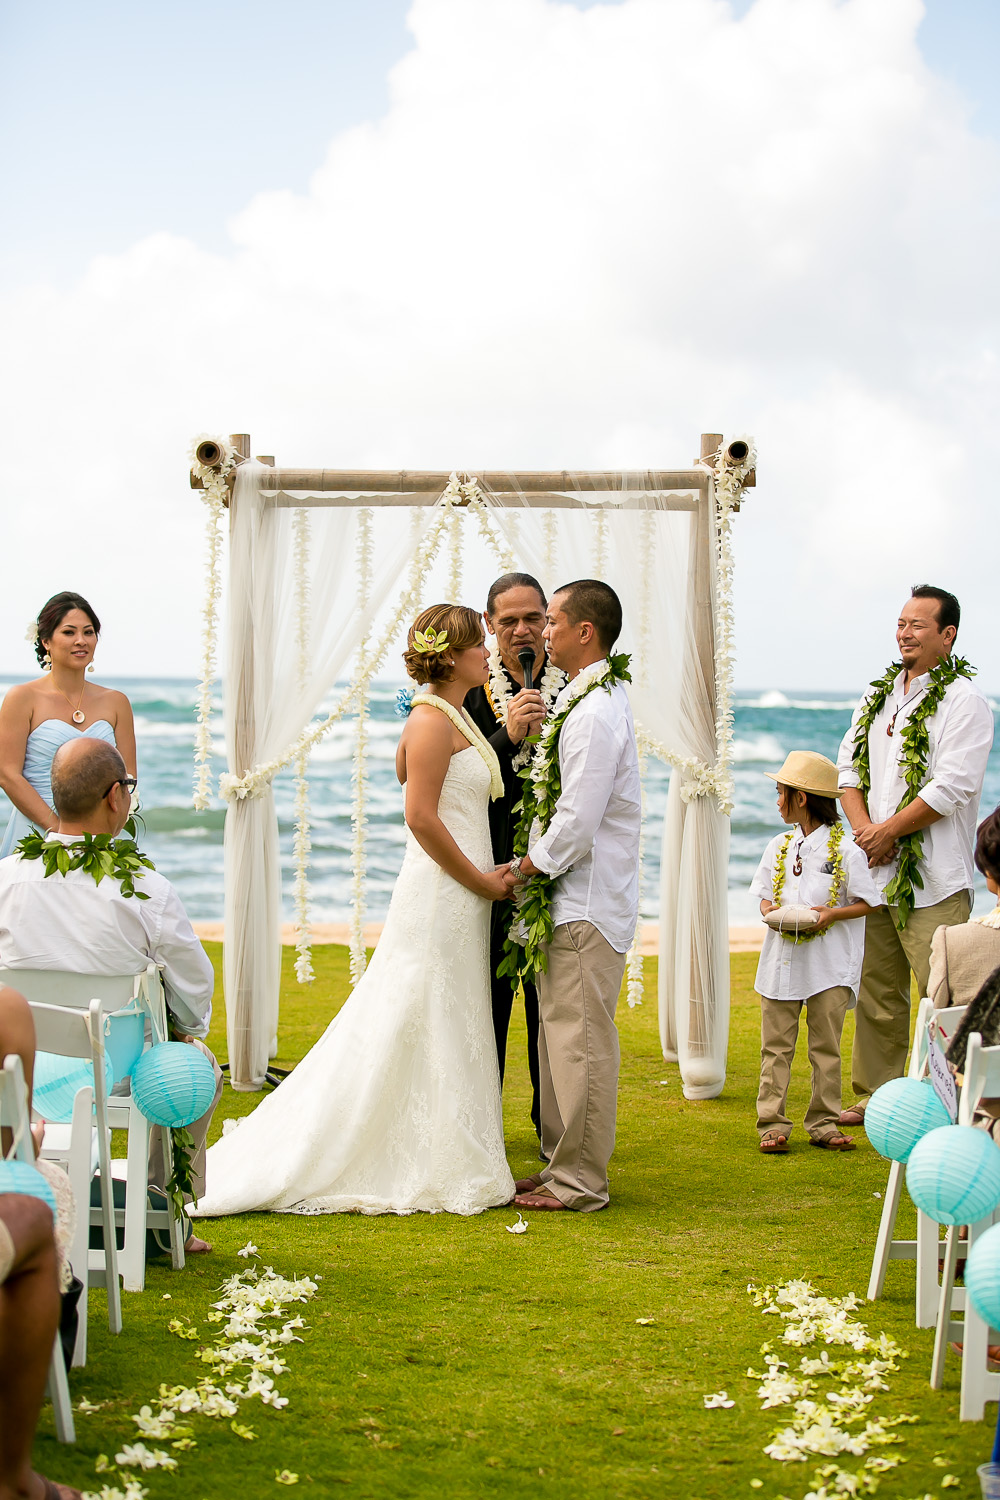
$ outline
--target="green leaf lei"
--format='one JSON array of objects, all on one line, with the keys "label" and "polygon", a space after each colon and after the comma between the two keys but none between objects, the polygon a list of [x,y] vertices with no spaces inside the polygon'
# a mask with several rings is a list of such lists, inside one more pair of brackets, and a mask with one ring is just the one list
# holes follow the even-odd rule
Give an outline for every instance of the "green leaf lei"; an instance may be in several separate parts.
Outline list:
[{"label": "green leaf lei", "polygon": [[[92,875],[98,886],[106,876],[119,880],[122,897],[148,900],[147,893],[135,889],[134,880],[141,877],[142,868],[154,869],[151,860],[139,851],[133,838],[114,838],[110,835],[95,835],[87,833],[69,843],[49,839],[37,830],[20,839],[15,851],[25,860],[42,859],[46,878],[57,873],[64,876],[72,870],[83,869]],[[130,818],[125,828],[134,833],[134,824]]]},{"label": "green leaf lei", "polygon": [[[631,681],[629,655],[622,653],[608,657],[607,668],[561,711],[546,722],[539,735],[530,741],[538,745],[530,763],[521,773],[523,787],[522,798],[513,811],[520,816],[514,838],[514,857],[527,855],[530,832],[537,821],[543,834],[551,823],[562,788],[558,749],[561,730],[570,713],[589,694],[601,686],[610,692],[617,682]],[[497,971],[498,975],[507,975],[516,980],[528,979],[547,970],[546,946],[551,940],[554,931],[551,910],[553,877],[538,874],[523,888],[517,913],[528,935],[523,946],[508,934],[504,946],[504,958]]]},{"label": "green leaf lei", "polygon": [[[931,671],[929,685],[923,698],[909,716],[901,732],[901,764],[906,790],[895,811],[900,811],[915,800],[926,781],[929,744],[927,721],[936,711],[948,687],[960,677],[972,678],[976,671],[967,660],[956,656],[949,656],[941,659]],[[885,888],[886,904],[897,907],[897,928],[904,929],[915,906],[914,887],[923,889],[923,880],[919,868],[924,830],[916,830],[897,839],[898,860],[896,872]],[[869,732],[886,701],[903,666],[901,662],[892,664],[883,676],[869,684],[874,691],[866,698],[856,726],[852,760],[859,779],[859,787],[867,802],[871,787]]]},{"label": "green leaf lei", "polygon": [[[829,826],[828,849],[832,864],[830,890],[826,905],[833,907],[837,904],[837,897],[845,876],[841,846],[844,832],[843,824],[839,822]],[[772,876],[772,898],[775,906],[780,907],[787,870],[787,855],[795,834],[793,827],[788,832],[778,851]],[[800,931],[778,929],[780,937],[794,943],[802,943],[825,935],[829,928],[818,931],[814,928],[806,928]]]},{"label": "green leaf lei", "polygon": [[[66,876],[71,870],[82,869],[87,871],[98,885],[107,877],[118,880],[122,897],[149,900],[148,893],[135,888],[135,880],[142,877],[143,869],[156,869],[152,861],[138,850],[134,836],[136,829],[135,821],[130,817],[124,829],[131,836],[126,838],[86,833],[69,843],[50,839],[36,830],[22,838],[15,850],[25,860],[43,860],[44,879],[56,874]],[[177,1218],[182,1216],[185,1193],[191,1193],[192,1179],[191,1156],[194,1141],[186,1129],[172,1129],[171,1133],[173,1152],[173,1172],[165,1189]]]}]

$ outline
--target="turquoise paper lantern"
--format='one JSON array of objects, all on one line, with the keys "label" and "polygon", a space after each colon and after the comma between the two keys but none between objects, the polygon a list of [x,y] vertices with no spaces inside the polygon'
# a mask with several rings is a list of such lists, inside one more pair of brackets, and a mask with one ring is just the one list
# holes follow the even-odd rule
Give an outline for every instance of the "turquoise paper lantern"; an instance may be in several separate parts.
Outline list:
[{"label": "turquoise paper lantern", "polygon": [[904,1077],[891,1080],[877,1089],[865,1109],[864,1126],[869,1141],[880,1155],[890,1160],[905,1163],[916,1145],[929,1131],[951,1124],[949,1114],[929,1082],[909,1077]]},{"label": "turquoise paper lantern", "polygon": [[1000,1223],[985,1231],[976,1241],[969,1252],[965,1267],[964,1282],[968,1294],[977,1312],[992,1327],[1000,1327]]},{"label": "turquoise paper lantern", "polygon": [[171,1128],[186,1127],[206,1112],[214,1097],[216,1086],[214,1069],[205,1054],[188,1043],[166,1042],[155,1045],[143,1053],[133,1069],[131,1083],[132,1096],[141,1113],[152,1123]]},{"label": "turquoise paper lantern", "polygon": [[950,1125],[930,1132],[913,1148],[906,1169],[907,1187],[915,1206],[936,1222],[948,1225],[976,1223],[989,1215],[1000,1203],[1000,1150],[986,1132],[970,1126]]},{"label": "turquoise paper lantern", "polygon": [[[32,1089],[32,1107],[45,1119],[55,1122],[64,1122],[71,1120],[76,1093],[83,1087],[93,1088],[93,1071],[91,1061],[39,1051],[35,1054]],[[110,1091],[113,1080],[113,1071],[110,1058],[105,1053],[104,1066],[106,1091]]]},{"label": "turquoise paper lantern", "polygon": [[55,1218],[56,1214],[56,1201],[52,1188],[44,1176],[31,1164],[17,1160],[0,1160],[0,1194],[10,1193],[26,1195],[35,1197],[46,1203]]}]

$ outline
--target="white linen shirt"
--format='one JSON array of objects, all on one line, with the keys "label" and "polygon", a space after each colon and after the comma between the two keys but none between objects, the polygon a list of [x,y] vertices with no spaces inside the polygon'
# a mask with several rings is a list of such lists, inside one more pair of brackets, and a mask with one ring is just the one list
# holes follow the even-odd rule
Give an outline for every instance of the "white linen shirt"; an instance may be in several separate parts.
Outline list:
[{"label": "white linen shirt", "polygon": [[[563,725],[557,742],[562,788],[549,829],[528,849],[536,868],[554,878],[552,914],[555,927],[580,919],[594,925],[616,952],[626,952],[632,944],[638,916],[638,861],[641,815],[641,791],[635,731],[627,692],[619,682],[610,691],[600,686],[576,703]],[[557,696],[551,712],[559,714],[571,689],[572,683]]]},{"label": "white linen shirt", "polygon": [[[993,713],[982,691],[966,678],[959,678],[949,685],[936,711],[925,722],[929,738],[928,779],[917,795],[942,818],[925,829],[918,867],[924,887],[913,886],[916,908],[937,904],[958,892],[972,889],[974,874],[973,852],[983,780],[994,735]],[[903,727],[929,686],[929,673],[913,679],[908,692],[903,691],[904,671],[900,671],[884,706],[869,730],[871,789],[868,796],[868,812],[873,822],[882,823],[896,812],[907,788],[900,767]],[[861,700],[852,717],[852,724],[841,744],[837,762],[841,789],[860,785],[852,759],[855,726],[865,700]],[[881,892],[896,873],[897,860],[871,870]],[[885,731],[898,709],[892,737]]]},{"label": "white linen shirt", "polygon": [[[863,960],[865,920],[861,917],[835,923],[819,936],[802,943],[795,943],[767,927],[755,980],[756,992],[773,1000],[804,1001],[826,989],[844,985],[852,991],[852,1007],[856,1000]],[[832,870],[829,848],[829,826],[823,825],[805,837],[798,827],[786,855],[782,905],[829,905]],[[844,906],[860,899],[875,907],[883,903],[862,850],[846,837],[840,843],[847,890],[841,886],[836,906]],[[773,872],[785,832],[769,842],[749,889],[758,900],[773,900]],[[802,874],[798,877],[793,873],[797,850],[801,856]]]},{"label": "white linen shirt", "polygon": [[[149,895],[147,901],[123,897],[117,880],[107,876],[98,885],[89,872],[79,869],[45,878],[43,860],[25,860],[15,854],[0,860],[0,968],[58,970],[98,975],[139,974],[151,959],[162,971],[167,1006],[181,1032],[203,1038],[210,1028],[214,971],[171,883],[155,871],[144,871],[134,884]],[[50,834],[48,838],[72,843],[72,837]]]}]

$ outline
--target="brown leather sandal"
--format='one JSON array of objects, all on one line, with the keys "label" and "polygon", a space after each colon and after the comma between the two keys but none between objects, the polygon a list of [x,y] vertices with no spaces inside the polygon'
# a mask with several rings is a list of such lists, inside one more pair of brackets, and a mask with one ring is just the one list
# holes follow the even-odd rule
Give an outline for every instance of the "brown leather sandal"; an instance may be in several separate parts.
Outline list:
[{"label": "brown leather sandal", "polygon": [[789,1137],[787,1132],[777,1129],[767,1131],[760,1139],[759,1144],[760,1151],[765,1154],[783,1154],[788,1152],[789,1148],[788,1143]]},{"label": "brown leather sandal", "polygon": [[856,1141],[838,1131],[836,1131],[822,1138],[810,1137],[810,1144],[823,1149],[835,1151],[851,1151],[856,1149]]}]

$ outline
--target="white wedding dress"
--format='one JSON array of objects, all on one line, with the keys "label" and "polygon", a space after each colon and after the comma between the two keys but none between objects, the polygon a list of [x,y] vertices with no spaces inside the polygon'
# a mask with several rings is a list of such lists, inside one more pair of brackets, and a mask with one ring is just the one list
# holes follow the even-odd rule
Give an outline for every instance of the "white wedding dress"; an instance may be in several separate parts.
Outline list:
[{"label": "white wedding dress", "polygon": [[[310,1214],[342,1212],[382,1213],[445,1212],[469,1215],[509,1202],[515,1192],[505,1155],[499,1075],[491,1018],[488,967],[489,903],[446,875],[407,830],[405,855],[380,940],[366,972],[326,1032],[278,1089],[207,1152],[207,1189],[194,1214],[199,1218],[261,1210]],[[493,868],[487,811],[491,787],[491,767],[473,736],[479,733],[453,710],[449,715],[473,743],[452,756],[439,799],[439,815],[466,856],[480,869]]]}]

